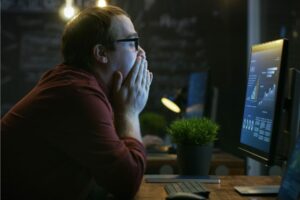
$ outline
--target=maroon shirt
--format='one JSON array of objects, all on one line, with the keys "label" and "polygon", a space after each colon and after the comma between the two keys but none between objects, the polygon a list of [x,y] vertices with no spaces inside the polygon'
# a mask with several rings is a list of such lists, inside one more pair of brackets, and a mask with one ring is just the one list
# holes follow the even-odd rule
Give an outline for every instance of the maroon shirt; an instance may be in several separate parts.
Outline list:
[{"label": "maroon shirt", "polygon": [[136,193],[140,185],[145,168],[145,148],[138,140],[129,137],[119,138],[114,127],[113,116],[113,111],[107,97],[107,91],[103,84],[91,74],[83,70],[63,65],[59,65],[45,74],[32,91],[13,107],[1,120],[2,148],[2,199],[49,199],[53,200],[68,199],[86,199],[92,188],[96,184],[118,197],[123,199],[132,198]]}]

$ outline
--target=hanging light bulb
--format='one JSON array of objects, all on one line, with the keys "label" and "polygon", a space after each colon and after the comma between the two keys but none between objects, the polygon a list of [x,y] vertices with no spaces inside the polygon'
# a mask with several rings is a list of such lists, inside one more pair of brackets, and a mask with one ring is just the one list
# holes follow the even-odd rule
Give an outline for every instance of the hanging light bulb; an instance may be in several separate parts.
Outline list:
[{"label": "hanging light bulb", "polygon": [[66,0],[65,8],[64,6],[61,10],[61,14],[64,19],[68,19],[72,18],[75,14],[77,10],[73,5],[73,0]]},{"label": "hanging light bulb", "polygon": [[97,5],[97,6],[102,7],[108,6],[107,5],[107,4],[106,0],[98,0]]},{"label": "hanging light bulb", "polygon": [[66,6],[64,9],[64,16],[68,19],[72,18],[73,17],[75,13],[75,9],[71,6]]}]

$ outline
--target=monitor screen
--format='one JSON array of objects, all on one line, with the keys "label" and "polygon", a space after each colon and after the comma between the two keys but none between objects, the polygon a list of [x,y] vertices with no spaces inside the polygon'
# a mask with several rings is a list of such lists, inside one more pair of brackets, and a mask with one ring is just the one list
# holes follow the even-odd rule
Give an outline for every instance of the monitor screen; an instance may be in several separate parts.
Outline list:
[{"label": "monitor screen", "polygon": [[248,70],[246,93],[240,139],[240,149],[246,153],[249,156],[257,160],[268,163],[272,161],[276,146],[277,138],[279,131],[280,113],[282,108],[284,93],[283,94],[286,71],[286,40],[282,39],[252,46],[252,48]]}]

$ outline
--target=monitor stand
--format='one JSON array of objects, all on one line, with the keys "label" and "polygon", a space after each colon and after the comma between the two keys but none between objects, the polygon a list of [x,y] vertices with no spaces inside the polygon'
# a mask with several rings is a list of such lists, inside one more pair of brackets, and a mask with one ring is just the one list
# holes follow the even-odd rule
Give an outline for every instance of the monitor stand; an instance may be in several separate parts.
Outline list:
[{"label": "monitor stand", "polygon": [[266,166],[260,162],[256,160],[249,157],[247,157],[246,160],[246,174],[249,176],[257,176],[268,175],[268,170],[267,166]]}]

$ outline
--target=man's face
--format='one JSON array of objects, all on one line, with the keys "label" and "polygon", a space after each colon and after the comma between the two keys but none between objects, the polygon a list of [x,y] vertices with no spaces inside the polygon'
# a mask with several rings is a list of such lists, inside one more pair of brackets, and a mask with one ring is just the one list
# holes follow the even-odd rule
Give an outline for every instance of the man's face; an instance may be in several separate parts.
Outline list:
[{"label": "man's face", "polygon": [[[123,42],[125,41],[121,42],[115,42],[115,50],[111,51],[108,52],[108,54],[109,66],[112,71],[113,72],[119,70],[122,74],[124,79],[126,78],[134,63],[136,59],[138,51],[136,50],[135,43],[134,41],[129,41]],[[123,15],[113,16],[110,30],[116,40],[128,39],[133,38],[137,38],[138,36],[136,32],[132,22],[131,21],[127,16]]]}]

